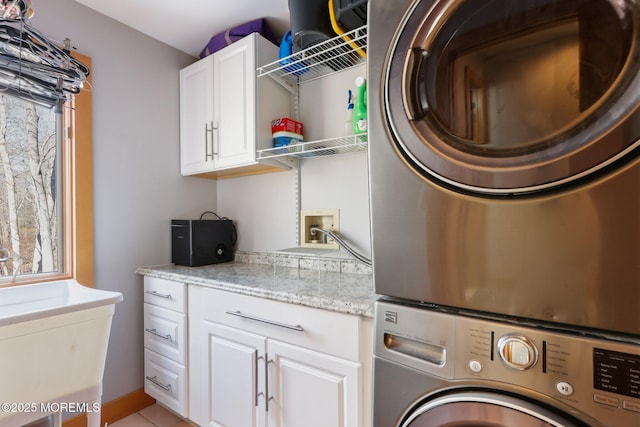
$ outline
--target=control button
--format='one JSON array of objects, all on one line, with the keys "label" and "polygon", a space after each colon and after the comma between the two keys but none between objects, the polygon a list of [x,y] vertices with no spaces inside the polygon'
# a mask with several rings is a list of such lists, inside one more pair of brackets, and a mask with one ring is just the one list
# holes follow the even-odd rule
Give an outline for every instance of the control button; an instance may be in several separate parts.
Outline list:
[{"label": "control button", "polygon": [[618,407],[619,405],[619,400],[616,398],[611,397],[598,394],[594,394],[594,402],[614,407]]},{"label": "control button", "polygon": [[556,390],[561,394],[565,396],[568,396],[572,395],[574,391],[573,387],[570,383],[563,381],[559,381],[561,382],[556,383]]},{"label": "control button", "polygon": [[538,360],[538,350],[532,341],[528,338],[522,335],[512,334],[508,334],[501,337],[498,341],[498,351],[501,358],[506,365],[514,369],[521,370],[526,370],[534,366]]},{"label": "control button", "polygon": [[633,402],[624,400],[622,406],[624,409],[636,412],[640,412],[640,403]]},{"label": "control button", "polygon": [[477,373],[481,372],[482,368],[482,364],[479,361],[475,360],[471,360],[469,363],[469,367],[472,372]]}]

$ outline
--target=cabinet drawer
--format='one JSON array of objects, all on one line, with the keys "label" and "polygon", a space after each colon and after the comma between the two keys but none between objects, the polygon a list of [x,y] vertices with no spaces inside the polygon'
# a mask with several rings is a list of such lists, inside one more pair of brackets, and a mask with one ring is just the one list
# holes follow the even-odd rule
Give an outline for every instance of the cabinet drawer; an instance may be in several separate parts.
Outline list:
[{"label": "cabinet drawer", "polygon": [[144,305],[144,347],[150,349],[179,363],[186,364],[187,358],[187,318],[186,314],[182,314],[146,303]]},{"label": "cabinet drawer", "polygon": [[285,342],[355,361],[359,360],[359,317],[335,312],[217,290],[205,288],[202,293],[203,315],[206,320],[259,334]]},{"label": "cabinet drawer", "polygon": [[144,302],[162,307],[182,313],[186,313],[187,304],[186,303],[186,284],[158,278],[144,276]]},{"label": "cabinet drawer", "polygon": [[144,353],[145,369],[145,393],[155,398],[156,400],[185,418],[188,417],[187,408],[187,380],[188,376],[186,367],[167,358],[145,349]]}]

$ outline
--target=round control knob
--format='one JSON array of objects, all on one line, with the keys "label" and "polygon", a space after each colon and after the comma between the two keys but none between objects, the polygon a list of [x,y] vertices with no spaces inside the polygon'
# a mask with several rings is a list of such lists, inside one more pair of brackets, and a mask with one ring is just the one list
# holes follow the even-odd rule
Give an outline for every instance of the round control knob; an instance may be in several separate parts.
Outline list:
[{"label": "round control knob", "polygon": [[534,343],[528,338],[522,335],[512,334],[508,334],[501,337],[498,341],[498,348],[499,354],[502,360],[508,367],[519,370],[526,370],[534,366],[538,360],[538,351]]}]

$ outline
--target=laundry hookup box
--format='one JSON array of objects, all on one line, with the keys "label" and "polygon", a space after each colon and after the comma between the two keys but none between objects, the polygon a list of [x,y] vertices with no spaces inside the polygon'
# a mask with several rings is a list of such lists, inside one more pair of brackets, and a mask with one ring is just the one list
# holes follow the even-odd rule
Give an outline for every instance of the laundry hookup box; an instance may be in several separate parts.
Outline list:
[{"label": "laundry hookup box", "polygon": [[303,123],[287,118],[279,118],[272,121],[271,125],[273,138],[273,145],[275,148],[288,146],[297,144],[303,142]]}]

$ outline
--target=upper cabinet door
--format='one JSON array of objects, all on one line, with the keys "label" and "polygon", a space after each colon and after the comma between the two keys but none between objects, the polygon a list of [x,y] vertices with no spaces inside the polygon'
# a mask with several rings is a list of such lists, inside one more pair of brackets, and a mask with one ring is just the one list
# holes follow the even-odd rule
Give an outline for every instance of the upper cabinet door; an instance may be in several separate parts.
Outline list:
[{"label": "upper cabinet door", "polygon": [[213,57],[209,56],[185,68],[180,71],[180,141],[181,175],[191,175],[212,170],[214,166],[213,149],[213,123],[214,119],[213,112]]},{"label": "upper cabinet door", "polygon": [[215,128],[214,139],[214,148],[216,168],[225,168],[231,166],[238,166],[255,163],[256,90],[255,35],[251,35],[213,54],[214,94],[214,124]]}]

